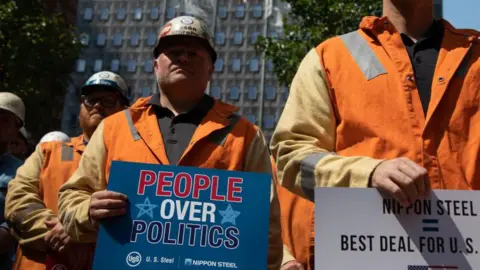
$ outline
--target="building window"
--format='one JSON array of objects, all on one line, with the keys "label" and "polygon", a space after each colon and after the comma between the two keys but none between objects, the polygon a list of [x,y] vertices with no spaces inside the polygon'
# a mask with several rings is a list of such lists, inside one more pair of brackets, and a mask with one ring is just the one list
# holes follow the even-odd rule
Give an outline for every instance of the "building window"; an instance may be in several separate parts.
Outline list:
[{"label": "building window", "polygon": [[266,66],[267,66],[267,70],[268,72],[272,72],[273,70],[273,62],[270,60],[268,60]]},{"label": "building window", "polygon": [[127,72],[132,73],[134,73],[136,70],[136,60],[129,60],[127,66]]},{"label": "building window", "polygon": [[142,9],[140,8],[135,8],[133,14],[133,19],[137,21],[140,21],[142,18]]},{"label": "building window", "polygon": [[220,99],[221,97],[221,88],[218,86],[213,86],[210,91],[210,95],[216,99]]},{"label": "building window", "polygon": [[259,62],[258,58],[252,58],[250,61],[249,67],[251,72],[258,72],[259,70]]},{"label": "building window", "polygon": [[217,61],[215,63],[215,72],[221,72],[223,71],[224,63],[223,59],[217,59]]},{"label": "building window", "polygon": [[167,10],[167,11],[166,15],[167,19],[172,19],[175,15],[175,9],[173,7],[169,7]]},{"label": "building window", "polygon": [[151,32],[148,34],[147,41],[147,45],[152,47],[155,46],[156,42],[156,34],[155,32]]},{"label": "building window", "polygon": [[235,42],[232,42],[236,45],[241,45],[243,42],[243,33],[241,32],[235,32],[233,41]]},{"label": "building window", "polygon": [[108,8],[102,8],[100,12],[100,20],[103,21],[108,21],[110,13]]},{"label": "building window", "polygon": [[120,21],[124,21],[126,17],[126,13],[125,8],[121,8],[123,7],[116,9],[116,19]]},{"label": "building window", "polygon": [[229,97],[230,100],[239,100],[240,94],[240,88],[236,86],[234,86],[230,88]]},{"label": "building window", "polygon": [[253,32],[251,35],[251,44],[255,44],[257,42],[258,38],[258,36],[261,34],[258,32]]},{"label": "building window", "polygon": [[145,60],[144,65],[144,72],[149,73],[153,72],[153,61],[151,60]]},{"label": "building window", "polygon": [[103,60],[99,59],[98,59],[94,61],[94,65],[93,70],[94,72],[98,72],[102,70],[103,64]]},{"label": "building window", "polygon": [[85,8],[84,15],[84,20],[87,21],[91,21],[93,18],[93,9],[91,8]]},{"label": "building window", "polygon": [[235,10],[235,17],[238,18],[244,18],[245,14],[245,5],[241,4],[237,4],[239,5],[236,5]]},{"label": "building window", "polygon": [[216,45],[224,45],[225,43],[225,36],[224,32],[217,32],[215,36],[215,41]]},{"label": "building window", "polygon": [[106,42],[106,35],[104,33],[101,33],[97,34],[96,42],[97,46],[105,46]]},{"label": "building window", "polygon": [[113,45],[118,47],[122,46],[123,38],[123,34],[121,33],[116,33],[114,36],[113,41]]},{"label": "building window", "polygon": [[253,7],[253,17],[256,18],[261,18],[262,16],[262,5],[260,4],[255,4]]},{"label": "building window", "polygon": [[149,87],[143,87],[142,90],[142,97],[146,97],[151,95],[151,91]]},{"label": "building window", "polygon": [[116,72],[118,72],[120,68],[120,60],[118,59],[113,59],[111,62],[111,68],[110,66],[111,71]]},{"label": "building window", "polygon": [[273,39],[277,39],[278,37],[278,33],[276,31],[272,31],[269,33],[269,37]]},{"label": "building window", "polygon": [[266,94],[265,98],[268,100],[275,100],[276,96],[276,90],[274,86],[267,86],[266,89],[265,94]]},{"label": "building window", "polygon": [[265,115],[264,118],[264,127],[267,129],[273,129],[275,125],[275,120],[273,115]]},{"label": "building window", "polygon": [[218,9],[218,17],[222,19],[228,18],[227,17],[227,10],[226,6],[220,6]]},{"label": "building window", "polygon": [[140,34],[135,32],[135,33],[132,34],[130,39],[130,43],[132,47],[137,47],[139,44]]},{"label": "building window", "polygon": [[86,60],[82,59],[78,59],[80,60],[77,60],[77,64],[76,69],[77,72],[84,72],[86,68]]},{"label": "building window", "polygon": [[87,33],[82,33],[79,37],[80,42],[82,45],[87,47],[89,45],[90,41],[90,35]]},{"label": "building window", "polygon": [[285,102],[288,98],[289,94],[289,88],[285,86],[283,88],[283,92],[282,97]]},{"label": "building window", "polygon": [[248,121],[252,123],[252,124],[256,124],[256,116],[252,114],[248,114],[246,117]]},{"label": "building window", "polygon": [[257,98],[257,92],[258,94],[257,87],[255,86],[249,86],[248,89],[248,99],[251,100],[256,100]]},{"label": "building window", "polygon": [[159,14],[160,12],[158,7],[152,7],[150,10],[150,19],[153,20],[158,20],[159,18]]},{"label": "building window", "polygon": [[241,60],[237,58],[232,60],[232,70],[235,72],[240,72],[241,68]]}]

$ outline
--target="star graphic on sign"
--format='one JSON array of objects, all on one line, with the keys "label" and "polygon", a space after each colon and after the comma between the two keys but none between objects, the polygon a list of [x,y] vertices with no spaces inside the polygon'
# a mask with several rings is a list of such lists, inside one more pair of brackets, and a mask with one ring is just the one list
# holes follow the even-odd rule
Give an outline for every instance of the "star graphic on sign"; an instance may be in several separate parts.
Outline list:
[{"label": "star graphic on sign", "polygon": [[140,210],[137,216],[137,219],[145,214],[146,214],[151,218],[153,218],[153,212],[152,210],[157,207],[159,206],[157,205],[151,204],[148,197],[147,197],[144,202],[144,203],[135,204],[136,207]]},{"label": "star graphic on sign", "polygon": [[222,217],[221,224],[223,224],[228,222],[234,224],[232,225],[236,225],[236,219],[241,213],[241,212],[233,210],[232,206],[229,204],[227,208],[224,210],[220,210],[219,212]]}]

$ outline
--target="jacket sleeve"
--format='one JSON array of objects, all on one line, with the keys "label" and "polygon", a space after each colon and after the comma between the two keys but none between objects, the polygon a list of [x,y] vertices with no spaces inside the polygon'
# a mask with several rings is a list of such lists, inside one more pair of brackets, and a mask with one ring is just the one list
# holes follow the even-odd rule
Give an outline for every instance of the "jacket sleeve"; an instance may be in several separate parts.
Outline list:
[{"label": "jacket sleeve", "polygon": [[[275,182],[272,178],[270,197],[270,217],[269,240],[268,263],[268,269],[274,269],[278,270],[281,266],[290,261],[295,260],[289,251],[287,247],[283,245],[281,236],[280,207],[276,189]],[[252,141],[249,146],[247,153],[244,159],[244,165],[245,163],[244,171],[251,172],[266,173],[272,176],[272,166],[270,160],[270,155],[268,150],[268,146],[260,129],[258,129]]]},{"label": "jacket sleeve", "polygon": [[381,161],[362,156],[344,157],[335,153],[336,120],[333,111],[328,84],[321,61],[316,49],[312,49],[302,61],[292,82],[289,96],[272,138],[270,146],[277,164],[279,180],[283,186],[301,196],[313,201],[315,187],[368,187],[369,179],[372,172]]},{"label": "jacket sleeve", "polygon": [[103,122],[101,122],[92,136],[81,158],[78,168],[66,183],[60,188],[59,195],[59,213],[60,219],[66,231],[75,241],[85,243],[91,243],[96,241],[97,228],[91,222],[89,218],[89,207],[91,196],[94,192],[100,191],[106,189],[104,166],[106,158],[106,149],[103,137]]},{"label": "jacket sleeve", "polygon": [[35,249],[45,251],[47,247],[44,241],[44,236],[49,230],[44,223],[48,219],[56,216],[53,211],[45,207],[42,199],[39,194],[39,184],[41,172],[44,164],[44,155],[41,144],[38,144],[35,150],[22,166],[18,169],[15,178],[9,182],[5,208],[5,216],[9,223],[13,234],[17,240],[21,245],[28,246]]}]

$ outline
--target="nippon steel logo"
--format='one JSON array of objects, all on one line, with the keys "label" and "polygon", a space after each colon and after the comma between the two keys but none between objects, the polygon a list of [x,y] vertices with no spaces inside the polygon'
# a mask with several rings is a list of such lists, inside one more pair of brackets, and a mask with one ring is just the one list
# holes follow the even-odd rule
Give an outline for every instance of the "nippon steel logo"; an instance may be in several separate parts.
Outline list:
[{"label": "nippon steel logo", "polygon": [[127,255],[126,260],[127,265],[131,267],[135,267],[139,265],[140,264],[142,260],[142,257],[139,252],[133,251]]}]

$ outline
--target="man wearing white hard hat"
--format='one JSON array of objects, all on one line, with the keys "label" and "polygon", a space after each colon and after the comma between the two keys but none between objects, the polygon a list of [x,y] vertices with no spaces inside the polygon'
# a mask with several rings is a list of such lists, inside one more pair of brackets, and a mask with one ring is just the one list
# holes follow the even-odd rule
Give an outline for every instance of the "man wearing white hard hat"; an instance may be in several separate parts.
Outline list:
[{"label": "man wearing white hard hat", "polygon": [[40,139],[40,143],[48,142],[53,141],[71,142],[71,138],[66,134],[60,131],[53,131],[46,134]]},{"label": "man wearing white hard hat", "polygon": [[[97,223],[106,218],[126,214],[126,195],[106,190],[106,180],[112,160],[160,164],[272,174],[272,167],[270,162],[268,148],[261,130],[237,113],[238,108],[205,94],[205,90],[214,70],[214,63],[217,57],[208,25],[197,18],[189,16],[181,16],[171,20],[159,31],[158,40],[153,52],[155,73],[160,91],[150,97],[138,99],[125,113],[117,114],[103,121],[99,126],[80,161],[79,168],[61,188],[59,196],[59,210],[61,219],[72,238],[95,242],[97,234]],[[284,266],[291,268],[293,258],[282,245],[278,197],[272,180],[271,193],[257,195],[270,197],[270,213],[268,259],[268,268],[277,270]]]},{"label": "man wearing white hard hat", "polygon": [[70,269],[69,265],[75,265],[76,269],[86,269],[86,265],[90,264],[93,246],[89,245],[74,243],[65,232],[57,216],[57,200],[59,188],[71,175],[75,170],[87,144],[100,122],[107,117],[126,108],[128,104],[127,85],[121,77],[114,73],[106,71],[102,71],[91,76],[81,89],[81,99],[79,120],[83,133],[79,136],[71,138],[59,131],[48,132],[37,146],[35,151],[18,171],[17,176],[10,183],[6,203],[5,216],[14,230],[14,234],[20,245],[18,249],[14,265],[15,269],[48,269],[50,264],[60,264]]},{"label": "man wearing white hard hat", "polygon": [[9,152],[8,146],[10,141],[17,134],[24,123],[25,113],[25,106],[22,100],[17,96],[8,92],[0,92],[0,177],[0,261],[0,270],[7,269],[11,269],[12,265],[12,258],[15,245],[15,241],[9,232],[9,228],[4,218],[4,210],[8,184],[15,175],[18,168],[22,165],[22,161],[12,156]]}]

